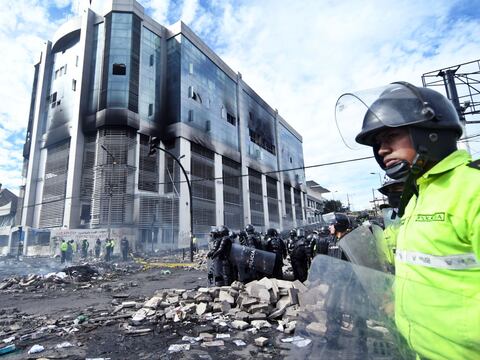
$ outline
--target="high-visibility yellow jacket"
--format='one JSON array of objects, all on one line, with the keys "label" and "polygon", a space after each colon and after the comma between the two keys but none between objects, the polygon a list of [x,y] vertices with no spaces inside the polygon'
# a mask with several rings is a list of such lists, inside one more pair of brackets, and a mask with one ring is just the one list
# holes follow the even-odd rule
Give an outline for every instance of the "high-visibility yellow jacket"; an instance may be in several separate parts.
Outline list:
[{"label": "high-visibility yellow jacket", "polygon": [[480,359],[480,170],[472,166],[468,166],[471,158],[465,150],[457,150],[444,159],[417,180],[419,195],[412,197],[407,206],[397,238],[395,292],[395,315],[397,327],[410,345],[420,357],[431,359]]},{"label": "high-visibility yellow jacket", "polygon": [[66,242],[62,242],[60,245],[60,249],[62,252],[66,252],[68,248],[68,244]]},{"label": "high-visibility yellow jacket", "polygon": [[384,250],[386,258],[389,264],[394,265],[394,258],[396,246],[396,240],[399,229],[400,224],[394,223],[389,225],[385,228],[385,229],[383,233],[384,237],[385,246]]}]

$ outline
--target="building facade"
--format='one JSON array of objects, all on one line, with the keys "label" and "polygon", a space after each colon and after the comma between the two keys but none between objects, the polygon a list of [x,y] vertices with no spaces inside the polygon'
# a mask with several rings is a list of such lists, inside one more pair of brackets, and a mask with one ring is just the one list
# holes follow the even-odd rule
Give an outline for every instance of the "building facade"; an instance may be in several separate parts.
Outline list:
[{"label": "building facade", "polygon": [[307,192],[306,195],[306,218],[307,224],[313,224],[322,223],[323,221],[321,214],[323,214],[324,210],[324,204],[326,200],[322,195],[322,194],[331,192],[314,181],[308,180],[306,183]]},{"label": "building facade", "polygon": [[[114,238],[128,236],[139,250],[187,247],[190,240],[190,206],[193,206],[193,233],[201,240],[214,226],[223,224],[237,231],[250,222],[262,232],[270,226],[282,229],[302,224],[305,220],[305,182],[302,138],[293,128],[210,49],[182,22],[165,28],[145,14],[143,7],[133,0],[94,1],[80,10],[81,15],[64,24],[47,44],[35,71],[28,128],[24,152],[24,179],[22,221],[27,245],[35,241],[27,229],[49,229],[54,238],[74,236],[72,230],[89,239],[104,238],[108,228]],[[152,136],[161,138],[160,146],[175,155],[188,173],[192,184],[192,204],[190,204],[188,186],[176,162],[163,151],[149,156],[149,140]]]}]

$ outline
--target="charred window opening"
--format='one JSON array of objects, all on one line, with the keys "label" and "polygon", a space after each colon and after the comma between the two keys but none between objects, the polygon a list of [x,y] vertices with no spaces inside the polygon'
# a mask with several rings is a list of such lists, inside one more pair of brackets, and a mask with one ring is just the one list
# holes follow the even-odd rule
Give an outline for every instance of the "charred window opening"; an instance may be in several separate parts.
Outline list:
[{"label": "charred window opening", "polygon": [[126,75],[126,65],[124,64],[118,63],[114,63],[112,67],[112,74],[115,75]]},{"label": "charred window opening", "polygon": [[249,128],[250,141],[256,144],[269,152],[274,155],[276,155],[276,149],[275,145],[253,130]]}]

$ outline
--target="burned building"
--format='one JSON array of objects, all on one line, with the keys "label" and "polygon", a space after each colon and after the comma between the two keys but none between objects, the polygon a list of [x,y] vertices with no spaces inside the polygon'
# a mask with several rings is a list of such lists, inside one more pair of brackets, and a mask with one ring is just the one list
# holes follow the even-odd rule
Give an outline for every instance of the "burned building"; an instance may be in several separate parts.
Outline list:
[{"label": "burned building", "polygon": [[[305,182],[302,137],[235,72],[182,22],[166,27],[159,24],[147,15],[141,5],[133,0],[92,1],[79,11],[79,15],[59,28],[53,40],[48,42],[35,69],[29,121],[24,153],[25,190],[23,196],[22,220],[27,244],[32,236],[28,229],[48,229],[57,237],[73,236],[72,229],[82,236],[105,238],[108,228],[114,238],[128,236],[140,250],[188,247],[190,232],[190,206],[193,206],[193,232],[201,241],[214,225],[224,224],[236,231],[250,222],[261,231],[269,227],[286,228],[305,222]],[[175,155],[187,172],[192,184],[192,205],[185,178],[173,158],[163,151],[149,156],[149,137],[161,138],[160,146]]]}]

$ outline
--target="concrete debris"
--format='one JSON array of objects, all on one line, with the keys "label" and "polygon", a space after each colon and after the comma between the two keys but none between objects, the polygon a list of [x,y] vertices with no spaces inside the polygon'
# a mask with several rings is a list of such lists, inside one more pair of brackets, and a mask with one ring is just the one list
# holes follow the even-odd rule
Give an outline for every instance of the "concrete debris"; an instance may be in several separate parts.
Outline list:
[{"label": "concrete debris", "polygon": [[246,346],[246,343],[242,340],[236,339],[238,340],[233,340],[233,343],[237,346]]},{"label": "concrete debris", "polygon": [[268,341],[268,338],[264,337],[260,337],[255,339],[255,344],[258,346],[262,347],[266,345],[267,345]]},{"label": "concrete debris", "polygon": [[171,344],[168,349],[169,353],[173,353],[182,351],[186,351],[190,350],[190,344]]},{"label": "concrete debris", "polygon": [[225,345],[223,340],[215,340],[213,341],[207,341],[202,343],[202,346],[211,347],[216,347],[223,346]]}]

